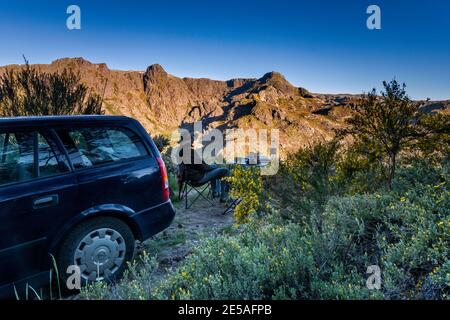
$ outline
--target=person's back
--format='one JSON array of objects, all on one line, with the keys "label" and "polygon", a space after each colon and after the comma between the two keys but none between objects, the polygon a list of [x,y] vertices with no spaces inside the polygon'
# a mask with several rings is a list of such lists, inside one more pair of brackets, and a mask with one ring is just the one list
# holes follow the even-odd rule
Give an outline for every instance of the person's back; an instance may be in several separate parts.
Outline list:
[{"label": "person's back", "polygon": [[205,163],[201,163],[203,164],[185,164],[186,178],[187,180],[193,182],[191,183],[196,183],[201,181],[204,177],[206,173],[214,169],[212,167]]},{"label": "person's back", "polygon": [[191,163],[183,163],[179,165],[178,171],[178,180],[180,191],[181,192],[183,184],[187,182],[195,186],[200,186],[205,184],[211,182],[213,189],[214,189],[213,194],[216,196],[220,196],[222,200],[226,200],[228,188],[225,184],[221,183],[220,179],[224,177],[229,175],[229,170],[226,168],[220,168],[214,165],[209,165],[202,161],[203,162],[199,164],[195,163],[194,159],[194,155],[195,151],[191,149]]}]

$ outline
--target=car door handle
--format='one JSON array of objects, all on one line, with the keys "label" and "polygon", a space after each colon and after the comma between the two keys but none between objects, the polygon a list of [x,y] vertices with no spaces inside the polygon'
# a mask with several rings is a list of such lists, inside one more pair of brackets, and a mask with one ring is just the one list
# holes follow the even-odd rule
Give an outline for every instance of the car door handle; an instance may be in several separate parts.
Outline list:
[{"label": "car door handle", "polygon": [[38,198],[33,201],[33,209],[37,209],[45,207],[54,206],[58,204],[59,200],[59,199],[58,195],[50,195],[44,197]]}]

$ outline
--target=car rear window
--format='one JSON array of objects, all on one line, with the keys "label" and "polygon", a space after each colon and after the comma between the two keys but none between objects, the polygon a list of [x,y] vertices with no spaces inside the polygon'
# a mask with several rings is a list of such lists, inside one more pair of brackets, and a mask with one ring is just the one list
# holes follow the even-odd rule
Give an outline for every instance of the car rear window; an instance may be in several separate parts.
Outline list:
[{"label": "car rear window", "polygon": [[44,136],[37,132],[33,131],[28,131],[24,132],[12,132],[0,133],[0,185],[26,181],[40,177],[47,177],[65,172],[69,169],[59,164],[55,152],[53,143],[51,144]]},{"label": "car rear window", "polygon": [[149,155],[141,139],[131,130],[124,128],[112,128],[104,127],[100,128],[84,127],[82,128],[59,129],[57,132],[67,151],[71,161],[76,169],[90,167],[126,159],[131,159]]}]

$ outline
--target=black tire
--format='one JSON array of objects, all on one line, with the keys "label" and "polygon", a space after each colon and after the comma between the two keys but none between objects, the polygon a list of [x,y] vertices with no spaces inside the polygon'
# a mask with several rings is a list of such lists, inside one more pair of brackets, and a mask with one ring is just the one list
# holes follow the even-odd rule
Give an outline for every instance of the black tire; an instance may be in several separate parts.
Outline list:
[{"label": "black tire", "polygon": [[[82,223],[69,232],[69,234],[65,237],[60,246],[56,257],[56,261],[61,281],[60,284],[63,290],[67,291],[66,282],[70,275],[66,273],[67,268],[72,265],[74,265],[75,257],[75,252],[82,239],[89,235],[91,233],[99,229],[105,228],[113,230],[119,233],[125,242],[125,252],[123,262],[118,270],[116,270],[110,279],[106,275],[104,281],[113,282],[119,280],[122,276],[127,266],[127,262],[133,258],[135,246],[135,239],[131,230],[128,225],[119,219],[111,217],[97,217]],[[82,279],[81,284],[82,286],[86,285],[86,279]]]}]

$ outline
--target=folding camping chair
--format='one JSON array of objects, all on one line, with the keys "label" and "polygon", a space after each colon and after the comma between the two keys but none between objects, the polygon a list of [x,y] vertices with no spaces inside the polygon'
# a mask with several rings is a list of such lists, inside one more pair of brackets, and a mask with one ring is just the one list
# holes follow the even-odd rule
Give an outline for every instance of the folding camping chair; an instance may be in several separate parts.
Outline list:
[{"label": "folding camping chair", "polygon": [[[205,184],[199,185],[191,181],[185,180],[182,187],[179,198],[185,201],[185,209],[189,209],[197,200],[201,198],[208,202],[212,206],[214,206],[212,190],[212,182],[210,181],[206,182]],[[189,199],[189,194],[195,192],[198,194],[193,199]]]}]

